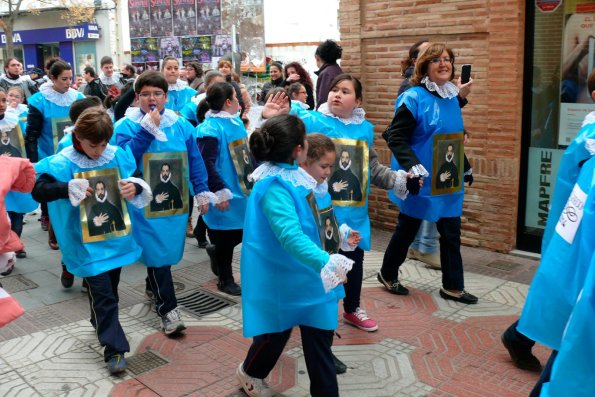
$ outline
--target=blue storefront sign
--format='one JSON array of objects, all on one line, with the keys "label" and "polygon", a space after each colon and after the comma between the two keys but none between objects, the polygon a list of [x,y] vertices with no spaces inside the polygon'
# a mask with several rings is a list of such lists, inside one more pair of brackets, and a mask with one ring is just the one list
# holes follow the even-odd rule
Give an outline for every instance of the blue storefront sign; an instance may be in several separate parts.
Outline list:
[{"label": "blue storefront sign", "polygon": [[[68,27],[64,27],[40,29],[17,31],[13,32],[13,44],[18,45],[37,44],[44,43],[74,41],[81,41],[96,40],[100,38],[100,33],[98,25],[89,23]],[[6,36],[3,32],[0,37],[0,46],[6,46]]]}]

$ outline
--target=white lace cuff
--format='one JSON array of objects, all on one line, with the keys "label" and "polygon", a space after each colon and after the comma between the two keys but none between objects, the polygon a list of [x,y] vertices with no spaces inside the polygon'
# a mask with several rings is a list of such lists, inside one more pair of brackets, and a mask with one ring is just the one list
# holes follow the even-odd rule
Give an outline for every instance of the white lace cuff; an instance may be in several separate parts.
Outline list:
[{"label": "white lace cuff", "polygon": [[591,155],[595,155],[595,139],[593,139],[587,138],[585,141],[585,147],[587,150]]},{"label": "white lace cuff", "polygon": [[68,191],[69,199],[73,207],[79,206],[80,204],[86,197],[87,188],[90,186],[88,179],[73,179],[68,182]]},{"label": "white lace cuff", "polygon": [[231,191],[229,189],[225,188],[213,193],[216,195],[217,199],[216,204],[233,199],[233,195]]},{"label": "white lace cuff", "polygon": [[394,184],[393,189],[394,194],[402,200],[406,199],[408,194],[407,185],[407,173],[403,170],[396,171]]},{"label": "white lace cuff", "polygon": [[354,251],[357,246],[353,246],[348,243],[348,238],[352,230],[347,224],[342,224],[339,229],[340,237],[340,249],[343,251],[347,252]]},{"label": "white lace cuff", "polygon": [[345,281],[346,275],[352,268],[354,261],[340,254],[331,254],[328,262],[324,266],[320,272],[325,292],[328,293],[334,288],[341,284]]},{"label": "white lace cuff", "polygon": [[473,175],[472,174],[473,171],[471,167],[470,169],[465,172],[464,173],[465,176],[469,175]]},{"label": "white lace cuff", "polygon": [[160,129],[153,121],[148,112],[142,119],[140,123],[142,127],[157,139],[158,141],[165,142],[168,140],[164,132],[160,130]]},{"label": "white lace cuff", "polygon": [[408,171],[413,174],[414,177],[419,177],[421,176],[426,177],[430,176],[428,172],[422,164],[418,164],[416,165],[415,165]]},{"label": "white lace cuff", "polygon": [[202,206],[209,204],[217,204],[218,202],[218,198],[216,194],[209,191],[206,191],[199,193],[194,196],[194,205],[199,208]]},{"label": "white lace cuff", "polygon": [[128,200],[131,204],[140,209],[145,207],[151,202],[153,198],[152,191],[149,185],[142,179],[134,177],[130,177],[122,180],[127,182],[139,184],[142,188],[141,194],[135,195],[132,199]]}]

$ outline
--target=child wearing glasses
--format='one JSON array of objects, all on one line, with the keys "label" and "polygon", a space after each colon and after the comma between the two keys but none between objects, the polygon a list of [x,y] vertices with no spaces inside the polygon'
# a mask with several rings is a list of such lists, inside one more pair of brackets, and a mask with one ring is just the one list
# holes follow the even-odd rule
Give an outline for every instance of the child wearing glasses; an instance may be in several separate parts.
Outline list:
[{"label": "child wearing glasses", "polygon": [[180,117],[173,111],[165,108],[168,97],[168,83],[161,73],[154,71],[147,71],[139,76],[135,84],[135,91],[139,107],[129,109],[125,118],[118,121],[115,127],[118,145],[131,151],[135,158],[138,169],[152,188],[154,195],[151,205],[143,210],[132,209],[131,214],[135,227],[133,231],[136,239],[143,249],[141,260],[147,267],[148,277],[146,290],[148,297],[154,299],[156,310],[162,321],[162,329],[166,335],[173,335],[183,331],[185,327],[178,310],[171,272],[171,266],[177,264],[182,258],[185,240],[185,226],[188,220],[188,214],[193,205],[188,198],[190,188],[194,194],[194,202],[200,213],[206,213],[210,202],[216,203],[216,196],[208,191],[207,174],[204,163],[193,137],[193,127],[184,118]]}]

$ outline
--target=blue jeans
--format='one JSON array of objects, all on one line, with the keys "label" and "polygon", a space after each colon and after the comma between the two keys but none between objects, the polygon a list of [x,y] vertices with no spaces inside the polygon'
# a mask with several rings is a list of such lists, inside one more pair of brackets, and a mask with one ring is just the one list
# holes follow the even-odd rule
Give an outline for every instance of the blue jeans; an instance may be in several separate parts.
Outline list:
[{"label": "blue jeans", "polygon": [[409,248],[419,251],[424,254],[432,254],[438,252],[438,245],[437,241],[438,237],[438,232],[437,227],[435,222],[430,222],[423,220],[414,241]]}]

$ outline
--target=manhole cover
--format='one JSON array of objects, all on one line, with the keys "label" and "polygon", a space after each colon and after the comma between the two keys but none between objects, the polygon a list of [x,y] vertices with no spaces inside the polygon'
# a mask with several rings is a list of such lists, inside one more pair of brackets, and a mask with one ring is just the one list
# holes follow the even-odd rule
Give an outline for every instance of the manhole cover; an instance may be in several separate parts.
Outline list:
[{"label": "manhole cover", "polygon": [[142,373],[148,372],[154,369],[162,366],[168,363],[168,361],[162,357],[158,355],[152,351],[149,350],[142,353],[136,354],[132,356],[126,358],[128,365],[128,371],[134,375],[138,375]]},{"label": "manhole cover", "polygon": [[200,289],[198,289],[177,298],[178,304],[182,306],[185,310],[190,312],[199,317],[218,311],[226,307],[231,306],[236,304],[236,302],[225,299]]},{"label": "manhole cover", "polygon": [[490,267],[505,271],[510,271],[514,270],[520,266],[519,264],[511,262],[509,262],[501,260],[496,260],[486,265]]},{"label": "manhole cover", "polygon": [[2,278],[1,282],[5,290],[11,293],[15,293],[21,291],[37,288],[38,286],[37,284],[22,275],[13,275],[15,276],[10,276]]}]

